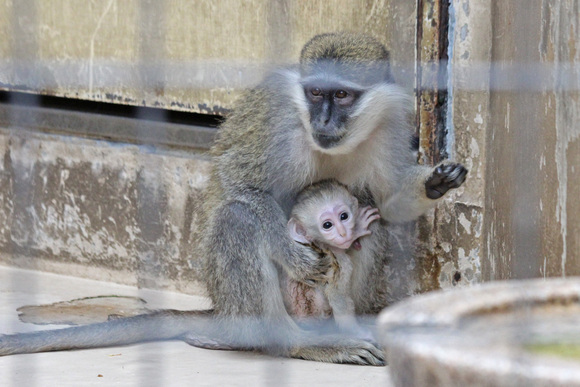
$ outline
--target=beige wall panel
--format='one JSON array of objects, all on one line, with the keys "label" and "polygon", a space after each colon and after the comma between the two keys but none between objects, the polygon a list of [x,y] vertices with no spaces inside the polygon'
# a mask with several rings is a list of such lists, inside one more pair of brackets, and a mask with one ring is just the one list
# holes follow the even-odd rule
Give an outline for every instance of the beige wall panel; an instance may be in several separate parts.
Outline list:
[{"label": "beige wall panel", "polygon": [[0,17],[0,32],[5,39],[0,39],[0,52],[7,53],[0,58],[0,80],[4,89],[36,92],[45,94],[134,105],[156,106],[173,109],[221,115],[228,110],[241,89],[256,84],[261,78],[265,69],[275,64],[296,62],[301,46],[316,33],[342,30],[361,31],[374,35],[389,46],[393,40],[396,73],[403,84],[412,88],[412,68],[414,48],[414,3],[398,1],[289,1],[274,2],[263,0],[176,0],[166,1],[108,0],[86,1],[48,0],[21,0],[16,7],[10,7],[10,0],[1,0],[0,7],[6,10]]},{"label": "beige wall panel", "polygon": [[577,234],[580,213],[576,203],[579,196],[579,186],[575,169],[578,162],[578,150],[577,141],[580,136],[580,100],[578,94],[580,87],[578,45],[580,40],[578,21],[578,3],[573,1],[556,1],[547,0],[538,2],[493,1],[493,62],[497,66],[492,80],[493,92],[491,98],[491,124],[488,129],[485,233],[487,241],[489,265],[484,277],[491,279],[570,275],[580,274],[580,253]]},{"label": "beige wall panel", "polygon": [[345,2],[341,0],[321,1],[302,1],[296,0],[287,2],[292,37],[288,60],[293,61],[297,58],[303,45],[313,36],[320,33],[339,31],[353,31],[367,33],[379,39],[390,51],[395,77],[398,83],[409,88],[414,87],[414,73],[416,26],[416,2],[396,0],[361,0]]},{"label": "beige wall panel", "polygon": [[74,0],[43,0],[30,3],[36,7],[35,12],[38,25],[37,33],[38,59],[43,60],[51,60],[84,59],[89,61],[94,60],[98,61],[109,58],[114,58],[120,62],[128,62],[138,60],[138,48],[135,44],[135,37],[137,33],[138,1],[134,0],[113,1],[107,0],[92,1]]},{"label": "beige wall panel", "polygon": [[10,16],[12,13],[12,1],[8,0],[0,1],[0,37],[2,37],[0,40],[0,58],[7,58],[10,54],[10,47],[8,38],[11,24],[11,20]]},{"label": "beige wall panel", "polygon": [[[540,37],[541,8],[538,2],[519,6],[517,1],[495,1],[492,9],[494,32],[492,59],[498,71],[492,79],[493,92],[491,98],[492,121],[489,141],[488,176],[487,197],[490,232],[487,239],[490,258],[494,264],[494,271],[489,277],[498,279],[509,278],[513,275],[527,277],[540,275],[539,268],[541,249],[541,237],[538,225],[540,201],[539,183],[541,179],[539,167],[541,124],[534,112],[540,111],[542,94],[535,90],[527,92],[523,89],[526,83],[511,73],[517,65],[526,71],[539,61],[539,53],[537,47]],[[508,15],[520,15],[516,20]],[[504,78],[504,74],[512,75]],[[529,47],[535,43],[535,48]]]}]

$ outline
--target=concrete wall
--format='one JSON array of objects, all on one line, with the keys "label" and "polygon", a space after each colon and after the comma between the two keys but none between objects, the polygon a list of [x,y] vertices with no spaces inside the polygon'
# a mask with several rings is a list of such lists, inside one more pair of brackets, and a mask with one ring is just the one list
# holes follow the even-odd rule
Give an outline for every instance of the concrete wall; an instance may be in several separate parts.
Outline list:
[{"label": "concrete wall", "polygon": [[191,235],[196,223],[196,209],[199,204],[200,190],[204,187],[209,167],[208,159],[196,149],[178,150],[97,140],[39,132],[37,128],[31,128],[15,122],[0,129],[0,152],[3,156],[0,165],[0,262],[21,267],[105,280],[151,288],[165,288],[193,294],[203,293],[204,289],[198,282],[197,261],[193,259],[196,244]]}]

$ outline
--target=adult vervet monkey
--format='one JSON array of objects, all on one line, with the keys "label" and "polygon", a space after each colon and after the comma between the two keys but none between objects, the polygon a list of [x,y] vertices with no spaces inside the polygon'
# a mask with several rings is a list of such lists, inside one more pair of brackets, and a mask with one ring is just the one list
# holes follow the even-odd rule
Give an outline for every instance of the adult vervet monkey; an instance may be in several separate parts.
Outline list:
[{"label": "adult vervet monkey", "polygon": [[[382,351],[365,340],[334,335],[317,335],[300,329],[285,310],[279,282],[279,271],[298,281],[312,284],[325,281],[329,263],[289,237],[286,226],[295,195],[306,186],[323,179],[333,178],[348,186],[364,205],[372,203],[386,222],[404,222],[414,219],[433,206],[450,189],[462,185],[467,171],[462,165],[448,163],[433,167],[417,165],[410,146],[412,131],[407,119],[413,102],[392,82],[387,49],[370,36],[346,33],[316,35],[302,50],[299,66],[271,72],[259,85],[242,96],[233,113],[222,126],[216,143],[212,150],[213,166],[200,217],[202,240],[199,248],[209,293],[214,305],[213,312],[185,312],[166,311],[98,324],[53,331],[0,337],[0,354],[7,354],[105,346],[171,338],[179,338],[195,345],[217,348],[259,349],[279,355],[329,362],[381,365],[385,363]],[[383,285],[383,259],[387,246],[384,229],[375,222],[364,248],[355,253],[351,292],[357,314],[373,313],[386,304]]]}]

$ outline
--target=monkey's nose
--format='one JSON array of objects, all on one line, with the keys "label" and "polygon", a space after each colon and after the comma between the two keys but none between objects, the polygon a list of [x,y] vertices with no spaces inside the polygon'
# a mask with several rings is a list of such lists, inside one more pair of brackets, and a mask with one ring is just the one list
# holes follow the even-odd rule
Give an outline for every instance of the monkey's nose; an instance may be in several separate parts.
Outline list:
[{"label": "monkey's nose", "polygon": [[336,226],[338,232],[340,236],[344,238],[345,237],[347,233],[345,227],[341,224],[339,222]]}]

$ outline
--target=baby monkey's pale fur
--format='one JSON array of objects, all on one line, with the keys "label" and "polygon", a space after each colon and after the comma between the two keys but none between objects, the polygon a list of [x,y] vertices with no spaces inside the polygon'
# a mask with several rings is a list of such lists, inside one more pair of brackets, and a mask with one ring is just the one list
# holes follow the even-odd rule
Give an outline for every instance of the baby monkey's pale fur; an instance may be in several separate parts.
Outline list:
[{"label": "baby monkey's pale fur", "polygon": [[286,298],[286,304],[291,314],[298,318],[303,317],[309,319],[326,316],[330,310],[338,327],[344,332],[368,340],[374,340],[372,333],[358,324],[355,314],[355,305],[350,293],[350,287],[353,265],[348,249],[360,250],[364,242],[358,239],[371,234],[368,225],[379,218],[378,209],[368,206],[360,208],[356,198],[348,191],[347,187],[334,180],[324,180],[308,187],[298,194],[288,222],[289,233],[294,240],[300,243],[310,245],[314,248],[330,255],[332,260],[328,283],[310,290],[294,280],[287,279],[288,290],[284,293],[291,296]]}]

